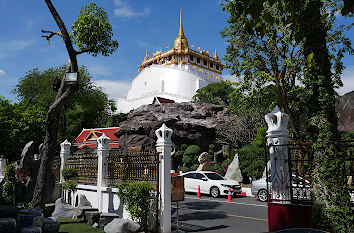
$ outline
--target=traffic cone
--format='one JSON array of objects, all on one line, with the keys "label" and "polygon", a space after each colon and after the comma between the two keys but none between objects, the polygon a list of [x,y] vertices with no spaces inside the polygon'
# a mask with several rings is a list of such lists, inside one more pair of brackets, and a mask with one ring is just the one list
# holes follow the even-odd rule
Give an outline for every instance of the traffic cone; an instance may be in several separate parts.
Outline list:
[{"label": "traffic cone", "polygon": [[200,186],[199,184],[198,186],[197,199],[201,199]]},{"label": "traffic cone", "polygon": [[229,187],[228,196],[228,200],[226,201],[231,202],[232,202],[231,188],[232,187]]}]

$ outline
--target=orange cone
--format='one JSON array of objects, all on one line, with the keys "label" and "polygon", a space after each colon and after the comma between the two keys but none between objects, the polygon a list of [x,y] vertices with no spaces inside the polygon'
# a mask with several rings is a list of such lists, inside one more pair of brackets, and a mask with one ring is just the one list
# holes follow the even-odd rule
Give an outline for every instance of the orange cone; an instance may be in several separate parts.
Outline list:
[{"label": "orange cone", "polygon": [[198,186],[197,199],[201,199],[200,186],[199,184]]},{"label": "orange cone", "polygon": [[231,188],[232,187],[229,187],[228,196],[228,200],[226,201],[231,202],[232,202]]}]

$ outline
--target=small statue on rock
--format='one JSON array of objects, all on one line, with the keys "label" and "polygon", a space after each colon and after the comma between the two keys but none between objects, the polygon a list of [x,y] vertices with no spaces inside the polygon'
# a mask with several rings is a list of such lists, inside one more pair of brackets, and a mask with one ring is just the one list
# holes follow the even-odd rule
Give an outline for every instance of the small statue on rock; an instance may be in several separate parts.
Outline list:
[{"label": "small statue on rock", "polygon": [[211,168],[208,154],[207,152],[203,152],[203,154],[202,152],[198,158],[198,160],[200,164],[196,171],[211,171]]}]

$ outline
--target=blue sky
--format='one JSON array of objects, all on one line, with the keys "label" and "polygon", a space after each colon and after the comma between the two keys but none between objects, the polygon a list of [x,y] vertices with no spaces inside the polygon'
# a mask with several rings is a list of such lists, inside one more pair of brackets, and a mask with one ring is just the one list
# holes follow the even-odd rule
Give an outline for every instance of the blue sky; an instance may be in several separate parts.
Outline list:
[{"label": "blue sky", "polygon": [[[106,9],[113,27],[114,36],[120,44],[118,50],[112,55],[108,57],[99,56],[95,57],[83,54],[78,57],[79,65],[86,65],[94,77],[93,81],[104,88],[111,98],[115,99],[126,94],[129,89],[131,80],[136,74],[138,67],[145,55],[145,51],[151,52],[167,46],[171,48],[178,33],[179,19],[179,9],[182,8],[184,31],[189,43],[206,50],[212,51],[216,49],[220,58],[224,56],[226,45],[219,32],[226,26],[227,14],[223,12],[217,0],[202,0],[190,1],[186,0],[172,1],[156,0],[152,1],[136,0],[102,0],[94,2]],[[10,93],[20,78],[24,77],[27,71],[37,67],[41,70],[66,64],[68,57],[63,43],[58,37],[53,38],[49,46],[41,35],[41,30],[58,30],[56,25],[44,1],[0,0],[0,24],[1,28],[0,41],[0,95],[16,102],[16,96]],[[68,30],[76,18],[81,7],[92,1],[84,0],[53,0],[54,5],[64,21]],[[340,95],[354,90],[354,58],[347,55],[343,60],[346,67],[342,77],[345,86],[339,90]],[[354,38],[353,29],[349,34],[352,42]],[[229,70],[224,70],[224,75],[228,76]]]}]

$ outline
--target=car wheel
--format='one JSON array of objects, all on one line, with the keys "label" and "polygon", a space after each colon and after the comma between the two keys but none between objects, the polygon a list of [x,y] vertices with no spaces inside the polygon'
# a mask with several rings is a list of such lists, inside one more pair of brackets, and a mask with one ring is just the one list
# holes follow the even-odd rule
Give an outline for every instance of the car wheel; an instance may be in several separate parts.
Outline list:
[{"label": "car wheel", "polygon": [[210,193],[212,197],[217,198],[219,195],[219,189],[217,187],[213,187],[210,189]]},{"label": "car wheel", "polygon": [[267,191],[265,189],[261,189],[260,191],[259,189],[258,195],[258,199],[263,202],[267,201]]}]

